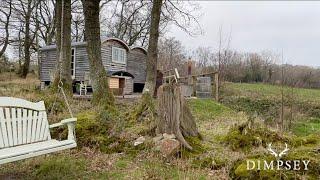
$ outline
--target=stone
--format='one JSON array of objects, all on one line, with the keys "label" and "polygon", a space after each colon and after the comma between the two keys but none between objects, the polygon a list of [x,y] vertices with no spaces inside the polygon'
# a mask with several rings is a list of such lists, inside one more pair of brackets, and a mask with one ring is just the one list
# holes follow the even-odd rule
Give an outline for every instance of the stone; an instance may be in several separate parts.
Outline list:
[{"label": "stone", "polygon": [[161,140],[163,139],[163,135],[161,134],[157,135],[157,136],[153,138],[153,142],[156,144],[158,144],[160,141]]},{"label": "stone", "polygon": [[145,139],[146,141],[145,137],[141,136],[134,141],[134,146],[137,146],[143,143],[144,143]]},{"label": "stone", "polygon": [[179,153],[180,146],[180,142],[178,140],[172,139],[164,139],[160,141],[160,151],[164,157],[169,157],[177,153],[178,151]]},{"label": "stone", "polygon": [[175,139],[176,138],[175,134],[170,134],[164,133],[163,136],[164,139]]}]

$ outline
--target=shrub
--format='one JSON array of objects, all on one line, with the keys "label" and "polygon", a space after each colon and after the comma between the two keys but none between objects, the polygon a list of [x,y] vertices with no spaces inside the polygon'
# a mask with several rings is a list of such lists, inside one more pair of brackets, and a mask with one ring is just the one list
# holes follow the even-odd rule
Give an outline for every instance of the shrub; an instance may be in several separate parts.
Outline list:
[{"label": "shrub", "polygon": [[281,135],[276,131],[274,131],[269,128],[267,128],[262,125],[258,123],[252,123],[248,121],[248,122],[232,127],[227,134],[223,139],[223,142],[227,143],[234,150],[240,149],[246,151],[250,150],[253,147],[264,146],[269,143],[280,142],[287,142],[290,140],[286,137]]}]

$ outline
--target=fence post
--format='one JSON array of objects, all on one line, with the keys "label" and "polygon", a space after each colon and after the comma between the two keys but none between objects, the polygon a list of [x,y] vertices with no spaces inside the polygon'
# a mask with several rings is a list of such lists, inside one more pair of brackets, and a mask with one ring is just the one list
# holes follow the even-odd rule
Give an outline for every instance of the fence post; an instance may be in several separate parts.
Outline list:
[{"label": "fence post", "polygon": [[219,74],[217,73],[216,72],[214,76],[215,78],[215,97],[216,101],[219,101]]}]

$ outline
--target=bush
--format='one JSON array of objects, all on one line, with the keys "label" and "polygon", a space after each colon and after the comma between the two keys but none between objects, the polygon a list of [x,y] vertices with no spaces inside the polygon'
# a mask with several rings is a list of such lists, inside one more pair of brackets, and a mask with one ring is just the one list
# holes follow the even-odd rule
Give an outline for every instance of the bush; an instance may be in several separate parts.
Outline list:
[{"label": "bush", "polygon": [[61,94],[56,95],[56,92],[52,91],[54,90],[48,89],[50,90],[40,91],[39,90],[39,95],[36,97],[38,98],[32,101],[44,101],[46,109],[47,109],[47,113],[58,114],[65,111],[66,109],[66,105],[62,97],[61,98]]},{"label": "bush", "polygon": [[312,134],[307,136],[301,137],[294,137],[296,136],[291,137],[290,142],[291,145],[295,147],[304,146],[314,146],[320,143],[320,135],[318,134]]},{"label": "bush", "polygon": [[223,99],[222,103],[233,109],[237,110],[238,111],[243,111],[248,113],[252,115],[256,113],[258,115],[263,117],[268,121],[272,120],[277,117],[279,116],[279,110],[281,103],[277,101],[273,100],[265,99],[255,99],[248,97],[229,97]]},{"label": "bush", "polygon": [[223,139],[223,142],[228,143],[226,144],[230,145],[233,150],[241,149],[242,150],[247,151],[254,147],[265,146],[269,143],[280,142],[289,142],[289,139],[286,137],[281,135],[276,131],[270,130],[270,128],[263,127],[261,124],[255,123],[254,124],[248,121],[246,123],[232,127],[227,134]]}]

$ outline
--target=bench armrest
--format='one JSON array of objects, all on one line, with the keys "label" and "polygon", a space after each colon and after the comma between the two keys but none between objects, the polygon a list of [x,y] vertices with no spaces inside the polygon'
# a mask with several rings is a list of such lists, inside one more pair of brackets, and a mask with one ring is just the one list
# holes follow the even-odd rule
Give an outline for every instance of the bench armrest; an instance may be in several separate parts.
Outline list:
[{"label": "bench armrest", "polygon": [[68,118],[70,119],[65,119],[61,121],[58,123],[57,123],[50,125],[49,126],[50,129],[53,128],[65,125],[69,126],[68,127],[68,140],[74,140],[75,138],[75,124],[77,120],[77,118]]},{"label": "bench armrest", "polygon": [[77,118],[68,118],[70,119],[65,119],[61,121],[62,124],[75,123],[77,120]]}]

